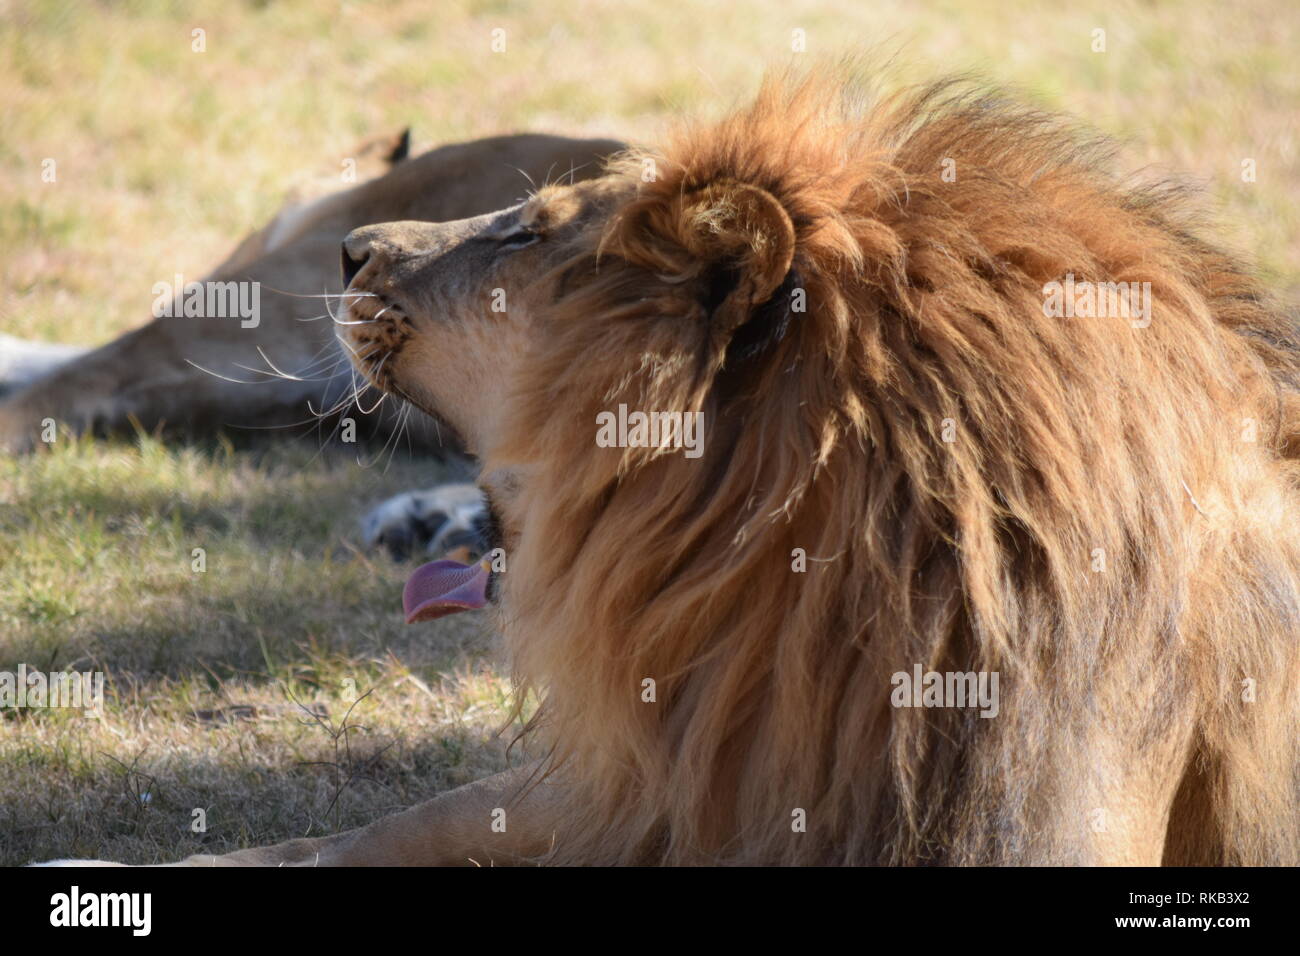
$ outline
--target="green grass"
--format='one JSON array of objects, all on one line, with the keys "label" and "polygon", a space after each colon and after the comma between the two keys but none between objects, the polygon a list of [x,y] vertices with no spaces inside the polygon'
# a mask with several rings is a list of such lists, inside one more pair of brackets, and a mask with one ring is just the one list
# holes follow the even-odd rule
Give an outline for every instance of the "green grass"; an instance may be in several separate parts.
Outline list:
[{"label": "green grass", "polygon": [[[897,80],[972,68],[1120,138],[1127,163],[1178,169],[1201,181],[1219,209],[1216,235],[1254,260],[1270,283],[1293,302],[1300,294],[1300,22],[1289,0],[1058,5],[996,0],[919,4],[906,0],[765,0],[743,4],[501,0],[197,4],[125,1],[0,4],[0,331],[82,344],[105,341],[145,318],[157,277],[201,274],[277,208],[290,185],[305,176],[334,176],[358,139],[410,125],[422,145],[524,128],[651,140],[677,110],[719,113],[749,93],[766,67],[791,61],[791,30],[806,30],[808,54],[893,53]],[[400,622],[400,589],[408,568],[357,551],[356,517],[385,494],[438,480],[438,465],[399,455],[390,467],[362,468],[351,453],[318,453],[314,441],[169,448],[149,439],[108,443],[59,441],[53,453],[0,462],[0,667],[101,668],[109,674],[108,703],[100,721],[45,710],[0,716],[0,864],[79,854],[147,863],[351,826],[504,765],[504,741],[490,735],[507,715],[509,686],[481,624],[471,614],[409,629]],[[1241,183],[1240,162],[1256,159],[1258,182]],[[506,52],[490,53],[491,29],[506,29]],[[1107,30],[1107,53],[1090,51],[1092,29]],[[191,831],[193,810],[207,811],[207,833]],[[192,550],[206,549],[207,571],[191,571]],[[206,52],[191,51],[193,29],[206,30]],[[44,159],[56,160],[57,181],[41,181]]]},{"label": "green grass", "polygon": [[[0,860],[10,863],[62,855],[101,855],[144,863],[358,823],[502,767],[504,740],[493,737],[508,712],[508,683],[485,662],[494,640],[472,616],[411,628],[401,623],[400,592],[408,568],[359,552],[350,516],[382,496],[437,478],[436,464],[399,461],[367,469],[345,452],[318,454],[308,442],[252,450],[167,448],[146,436],[133,445],[60,440],[52,453],[0,461],[0,669],[101,670],[107,674],[106,705],[98,721],[61,710],[2,710],[0,721]],[[188,829],[196,807],[209,814],[206,835]],[[204,550],[205,571],[194,571],[195,548]]]}]

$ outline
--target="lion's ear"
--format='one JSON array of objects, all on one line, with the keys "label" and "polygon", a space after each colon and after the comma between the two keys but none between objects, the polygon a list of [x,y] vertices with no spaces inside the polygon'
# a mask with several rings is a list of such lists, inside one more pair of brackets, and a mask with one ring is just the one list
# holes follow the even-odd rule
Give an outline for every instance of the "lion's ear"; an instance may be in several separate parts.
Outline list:
[{"label": "lion's ear", "polygon": [[705,266],[705,274],[710,277],[710,307],[717,332],[728,334],[747,321],[755,309],[769,301],[788,276],[794,259],[796,236],[793,222],[781,203],[769,192],[757,186],[725,180],[702,188],[685,197],[679,241],[688,252]]}]

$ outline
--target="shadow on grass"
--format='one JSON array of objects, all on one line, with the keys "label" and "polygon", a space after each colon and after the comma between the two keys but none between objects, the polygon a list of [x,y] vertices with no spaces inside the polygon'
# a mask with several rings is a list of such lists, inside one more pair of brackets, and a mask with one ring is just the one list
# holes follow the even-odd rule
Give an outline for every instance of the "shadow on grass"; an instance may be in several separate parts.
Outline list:
[{"label": "shadow on grass", "polygon": [[412,567],[360,552],[357,520],[371,506],[389,495],[461,474],[434,459],[409,459],[381,472],[357,467],[354,454],[328,450],[319,456],[292,449],[261,449],[254,458],[210,445],[170,449],[146,440],[124,458],[110,445],[70,451],[33,464],[0,519],[0,532],[10,545],[0,544],[0,563],[14,570],[8,585],[0,585],[0,669],[22,660],[52,668],[94,662],[106,668],[176,676],[201,658],[221,675],[271,667],[271,660],[293,656],[293,647],[306,641],[335,651],[350,647],[366,653],[394,646],[419,650],[429,645],[427,627],[419,640],[401,622],[401,588]]},{"label": "shadow on grass", "polygon": [[[0,669],[104,670],[109,729],[58,725],[59,717],[23,711],[0,713],[0,862],[12,864],[59,857],[103,857],[138,863],[160,862],[354,827],[504,766],[504,744],[481,731],[484,720],[501,712],[496,677],[475,688],[439,688],[442,675],[468,671],[494,652],[495,639],[479,615],[462,615],[408,628],[401,619],[401,587],[413,566],[359,552],[355,524],[366,508],[391,494],[441,481],[451,470],[437,459],[396,459],[387,471],[357,467],[356,452],[258,446],[236,451],[215,443],[169,447],[146,438],[134,446],[93,445],[10,465],[12,507],[0,518],[0,561],[18,572],[0,587]],[[340,687],[387,687],[375,734],[343,737],[350,753],[322,726],[304,726],[290,700],[316,700],[339,716]],[[231,714],[231,726],[208,728],[194,715]],[[193,547],[204,548],[204,571],[191,567]],[[193,830],[195,809],[207,814],[207,832]]]},{"label": "shadow on grass", "polygon": [[144,436],[134,444],[78,440],[70,450],[9,462],[13,473],[24,477],[0,521],[0,528],[10,535],[49,527],[51,518],[94,518],[112,533],[142,522],[193,537],[239,535],[252,544],[272,548],[320,548],[333,537],[354,532],[359,514],[379,499],[398,492],[452,480],[465,480],[471,470],[464,460],[409,452],[406,448],[376,443],[316,446],[306,441],[282,445],[267,440],[236,445],[211,441],[167,445]]},{"label": "shadow on grass", "polygon": [[[161,768],[144,759],[135,764],[100,754],[95,779],[89,783],[44,779],[30,798],[0,801],[0,865],[11,866],[59,858],[98,858],[140,865],[173,862],[194,854],[216,854],[308,836],[322,836],[358,827],[506,767],[507,738],[443,732],[412,743],[403,736],[354,740],[351,757],[335,757],[331,749],[318,754],[319,759],[232,764],[213,757],[169,761]],[[510,763],[519,764],[518,748],[510,753]]]}]

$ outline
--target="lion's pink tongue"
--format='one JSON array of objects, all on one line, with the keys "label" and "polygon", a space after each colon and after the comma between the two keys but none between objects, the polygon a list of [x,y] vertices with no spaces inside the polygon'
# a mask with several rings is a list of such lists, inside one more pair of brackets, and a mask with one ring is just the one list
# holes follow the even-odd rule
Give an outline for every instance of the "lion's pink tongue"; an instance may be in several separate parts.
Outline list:
[{"label": "lion's pink tongue", "polygon": [[439,560],[417,568],[404,586],[403,603],[407,624],[434,619],[445,615],[483,607],[487,604],[486,590],[491,571],[485,561],[474,565],[466,565],[450,560]]}]

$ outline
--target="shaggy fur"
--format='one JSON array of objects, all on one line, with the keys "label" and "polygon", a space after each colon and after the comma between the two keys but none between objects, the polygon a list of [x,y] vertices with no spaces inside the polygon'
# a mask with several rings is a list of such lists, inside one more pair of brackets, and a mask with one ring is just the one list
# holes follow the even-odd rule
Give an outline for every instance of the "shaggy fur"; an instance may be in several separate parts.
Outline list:
[{"label": "shaggy fur", "polygon": [[[1300,685],[1300,543],[1295,536],[1300,448],[1300,351],[1296,334],[1237,263],[1196,234],[1186,197],[1166,186],[1129,187],[1109,173],[1107,151],[1060,121],[946,84],[861,106],[835,77],[771,80],[752,107],[716,125],[687,127],[662,154],[631,155],[618,170],[627,199],[584,234],[552,279],[561,294],[539,314],[504,436],[485,461],[530,462],[524,524],[501,588],[519,680],[540,691],[552,776],[569,794],[551,858],[557,862],[944,863],[1052,862],[1300,863],[1297,690]],[[704,412],[706,442],[699,460],[664,449],[595,447],[595,414],[624,402],[631,408]],[[891,673],[924,669],[999,672],[1002,713],[890,707]],[[1151,282],[1155,317],[1145,329],[1124,318],[1047,318],[1042,286],[1070,272],[1079,280]],[[795,548],[807,551],[807,572],[791,570]],[[794,810],[806,811],[807,832],[792,832]],[[656,681],[657,701],[642,700],[643,679]]]}]

